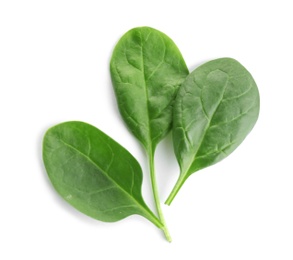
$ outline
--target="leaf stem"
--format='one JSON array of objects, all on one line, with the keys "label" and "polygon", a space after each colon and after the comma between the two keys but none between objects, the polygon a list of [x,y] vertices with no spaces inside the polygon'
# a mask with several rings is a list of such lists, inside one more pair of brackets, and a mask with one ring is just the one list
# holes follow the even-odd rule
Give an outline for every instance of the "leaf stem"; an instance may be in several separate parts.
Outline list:
[{"label": "leaf stem", "polygon": [[171,236],[168,230],[164,217],[161,207],[160,202],[159,196],[156,179],[155,173],[154,160],[154,154],[151,150],[148,154],[149,160],[150,173],[152,186],[153,193],[157,211],[159,219],[163,225],[162,230],[163,231],[168,242],[171,242],[172,240]]},{"label": "leaf stem", "polygon": [[170,206],[170,205],[178,192],[179,192],[180,189],[184,183],[186,179],[186,178],[185,174],[180,174],[180,175],[176,183],[169,196],[165,202],[166,205]]}]

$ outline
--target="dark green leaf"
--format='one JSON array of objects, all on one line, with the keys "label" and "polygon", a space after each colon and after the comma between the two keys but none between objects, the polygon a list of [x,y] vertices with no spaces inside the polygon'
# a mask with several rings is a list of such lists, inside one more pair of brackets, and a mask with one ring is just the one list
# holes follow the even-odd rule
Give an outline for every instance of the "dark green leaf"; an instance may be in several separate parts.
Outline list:
[{"label": "dark green leaf", "polygon": [[148,27],[141,27],[130,30],[120,39],[115,48],[111,59],[110,68],[112,80],[114,87],[119,108],[123,118],[132,132],[141,142],[147,150],[153,150],[160,140],[168,133],[171,128],[172,116],[172,105],[179,86],[189,73],[185,63],[180,52],[172,40],[163,33]]},{"label": "dark green leaf", "polygon": [[205,63],[190,74],[186,79],[179,91],[175,102],[174,111],[173,140],[175,153],[181,170],[179,179],[168,199],[166,203],[170,204],[176,194],[184,182],[192,173],[216,163],[226,157],[235,150],[251,130],[255,124],[257,120],[259,112],[259,95],[257,87],[251,75],[241,64],[234,60],[229,58],[222,58]]},{"label": "dark green leaf", "polygon": [[141,194],[142,176],[142,172],[139,164],[131,154],[111,138],[96,128],[88,124],[80,122],[66,122],[53,127],[47,131],[43,141],[43,159],[49,177],[53,185],[59,194],[69,203],[77,209],[87,215],[99,220],[107,222],[112,222],[120,220],[132,214],[138,214],[148,219],[160,228],[162,226],[160,222],[154,215],[147,206],[144,201]]},{"label": "dark green leaf", "polygon": [[154,197],[159,217],[164,226],[164,232],[169,242],[171,238],[166,226],[160,205],[155,177],[154,158],[154,154],[156,146],[166,135],[171,130],[172,118],[172,107],[179,87],[189,73],[181,54],[177,47],[171,39],[160,31],[147,27],[139,27],[128,31],[119,41],[114,49],[110,64],[111,75],[120,112],[124,120],[132,132],[144,146],[149,158],[150,172]]}]

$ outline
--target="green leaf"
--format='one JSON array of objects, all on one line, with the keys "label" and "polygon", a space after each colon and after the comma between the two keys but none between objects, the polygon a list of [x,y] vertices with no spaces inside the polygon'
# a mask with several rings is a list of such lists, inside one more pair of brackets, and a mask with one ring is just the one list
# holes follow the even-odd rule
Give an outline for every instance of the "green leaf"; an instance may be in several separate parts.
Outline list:
[{"label": "green leaf", "polygon": [[146,27],[139,27],[128,31],[119,41],[114,49],[110,64],[110,71],[120,112],[124,120],[132,132],[143,145],[148,155],[149,159],[150,172],[154,197],[159,217],[164,226],[164,230],[167,240],[172,241],[166,226],[160,205],[155,175],[154,156],[156,146],[167,134],[171,129],[173,104],[179,87],[189,73],[183,58],[179,50],[173,41],[167,36],[161,32],[152,28]]},{"label": "green leaf", "polygon": [[85,214],[96,219],[107,222],[112,222],[120,220],[133,214],[137,214],[146,218],[161,228],[162,224],[146,205],[141,195],[142,173],[140,166],[134,157],[124,148],[108,136],[96,128],[88,124],[81,122],[65,122],[49,129],[45,135],[43,142],[43,160],[49,177],[56,191],[69,203],[74,207]]},{"label": "green leaf", "polygon": [[199,170],[214,164],[225,158],[235,150],[245,138],[252,129],[258,119],[260,101],[259,100],[259,93],[256,84],[249,72],[237,61],[229,58],[222,58],[205,63],[190,74],[182,85],[177,96],[174,108],[173,140],[175,153],[180,167],[180,176],[174,188],[166,202],[169,205],[187,178],[193,173]]},{"label": "green leaf", "polygon": [[183,58],[177,47],[171,39],[160,31],[147,27],[139,27],[128,31],[119,41],[114,49],[110,64],[110,70],[119,109],[124,120],[132,132],[141,142],[147,150],[154,150],[159,141],[164,138],[171,128],[172,118],[172,107],[178,88],[189,73]]}]

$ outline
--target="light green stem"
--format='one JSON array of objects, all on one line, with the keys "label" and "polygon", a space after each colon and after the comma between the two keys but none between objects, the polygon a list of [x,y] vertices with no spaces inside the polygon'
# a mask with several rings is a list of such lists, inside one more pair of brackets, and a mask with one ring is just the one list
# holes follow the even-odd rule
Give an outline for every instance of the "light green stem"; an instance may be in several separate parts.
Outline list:
[{"label": "light green stem", "polygon": [[154,160],[154,154],[152,151],[148,153],[149,161],[150,172],[152,187],[154,198],[158,215],[158,216],[160,220],[163,225],[162,229],[165,235],[166,239],[170,242],[172,241],[172,239],[168,230],[161,207],[160,202],[159,196],[156,179],[155,173]]},{"label": "light green stem", "polygon": [[178,192],[179,192],[180,189],[184,183],[186,179],[186,178],[185,174],[180,174],[180,176],[175,185],[173,189],[170,194],[165,203],[166,205],[170,205],[173,200]]}]

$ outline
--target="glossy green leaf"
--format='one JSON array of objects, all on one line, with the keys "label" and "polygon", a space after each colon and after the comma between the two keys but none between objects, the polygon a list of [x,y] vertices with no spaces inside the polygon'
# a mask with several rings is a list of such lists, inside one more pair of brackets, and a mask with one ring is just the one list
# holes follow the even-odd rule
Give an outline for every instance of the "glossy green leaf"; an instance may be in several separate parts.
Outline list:
[{"label": "glossy green leaf", "polygon": [[141,195],[142,173],[140,166],[133,156],[120,145],[108,136],[96,128],[88,124],[80,122],[67,122],[55,126],[48,130],[43,141],[43,160],[49,177],[57,192],[69,203],[74,207],[85,214],[96,219],[107,222],[112,222],[120,220],[133,214],[137,214],[146,218],[159,227],[163,226],[157,218],[146,205]]},{"label": "glossy green leaf", "polygon": [[257,120],[259,112],[259,94],[255,82],[249,72],[237,61],[229,58],[222,58],[205,63],[190,74],[182,85],[177,96],[174,108],[173,140],[175,153],[180,167],[180,176],[166,203],[169,205],[185,181],[192,173],[216,163],[223,159],[233,152],[245,138],[252,129]]},{"label": "glossy green leaf", "polygon": [[168,133],[171,128],[172,118],[172,107],[178,88],[189,73],[183,58],[177,47],[171,39],[160,31],[147,27],[139,27],[128,31],[119,41],[114,49],[110,64],[110,70],[119,109],[124,120],[132,132],[141,142],[147,150],[154,150],[159,141]]},{"label": "glossy green leaf", "polygon": [[120,112],[124,120],[132,132],[144,146],[149,158],[150,172],[155,201],[160,220],[164,225],[164,231],[167,239],[171,242],[171,238],[167,229],[160,206],[155,176],[154,158],[154,154],[156,146],[166,135],[171,129],[173,104],[179,87],[189,73],[183,58],[179,50],[173,41],[167,36],[161,32],[152,28],[146,27],[139,27],[128,31],[119,41],[114,49],[110,64],[110,70],[113,84]]}]

